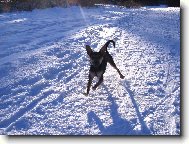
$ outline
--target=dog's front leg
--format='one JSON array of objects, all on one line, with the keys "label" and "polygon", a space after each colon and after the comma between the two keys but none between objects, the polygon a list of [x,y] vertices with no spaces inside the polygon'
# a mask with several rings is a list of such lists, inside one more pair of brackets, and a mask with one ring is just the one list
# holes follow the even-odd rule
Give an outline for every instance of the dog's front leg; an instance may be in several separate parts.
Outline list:
[{"label": "dog's front leg", "polygon": [[92,82],[92,81],[94,77],[92,74],[89,74],[89,78],[87,86],[87,96],[89,93],[90,89]]},{"label": "dog's front leg", "polygon": [[93,90],[97,90],[96,89],[103,81],[103,76],[101,76],[98,82],[97,82],[93,88]]},{"label": "dog's front leg", "polygon": [[120,70],[119,70],[114,62],[114,61],[111,55],[107,52],[107,57],[108,61],[112,67],[116,69],[119,74],[121,79],[124,79],[124,76],[121,74]]}]

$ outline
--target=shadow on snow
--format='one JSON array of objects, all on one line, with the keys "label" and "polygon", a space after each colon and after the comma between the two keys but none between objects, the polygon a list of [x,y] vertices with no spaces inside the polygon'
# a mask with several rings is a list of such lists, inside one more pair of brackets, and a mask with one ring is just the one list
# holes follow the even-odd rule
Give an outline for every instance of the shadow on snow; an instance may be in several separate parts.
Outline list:
[{"label": "shadow on snow", "polygon": [[131,91],[130,88],[129,84],[126,80],[125,83],[125,87],[132,101],[134,107],[137,114],[137,116],[141,125],[141,130],[139,131],[134,130],[134,126],[130,122],[125,119],[121,118],[119,113],[118,112],[118,106],[115,101],[115,100],[112,96],[112,95],[108,90],[108,88],[104,85],[103,85],[105,89],[108,93],[108,99],[111,103],[110,108],[110,114],[112,118],[113,122],[113,124],[107,127],[104,127],[102,122],[98,116],[92,111],[90,111],[87,115],[88,119],[88,123],[91,125],[94,121],[96,123],[98,127],[102,134],[103,135],[152,135],[152,133],[148,128],[145,123],[139,111],[139,109],[134,98],[134,92]]}]

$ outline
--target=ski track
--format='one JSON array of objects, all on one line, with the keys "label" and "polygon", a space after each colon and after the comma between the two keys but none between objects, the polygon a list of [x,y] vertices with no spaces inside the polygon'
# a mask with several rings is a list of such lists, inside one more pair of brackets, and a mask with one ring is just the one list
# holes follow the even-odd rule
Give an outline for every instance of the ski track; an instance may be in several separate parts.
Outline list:
[{"label": "ski track", "polygon": [[[0,78],[0,134],[13,135],[104,135],[180,135],[180,8],[172,8],[148,9],[144,8],[138,9],[128,9],[115,6],[102,5],[95,8],[82,8],[78,7],[62,8],[56,8],[41,10],[35,10],[31,12],[5,13],[0,15]],[[111,44],[108,49],[118,67],[125,76],[124,80],[120,79],[116,71],[108,65],[104,78],[103,84],[98,87],[96,91],[91,90],[89,96],[84,96],[82,93],[86,91],[89,66],[88,57],[85,50],[85,45],[88,44],[96,51],[108,40],[112,39],[116,41],[116,49]]]}]

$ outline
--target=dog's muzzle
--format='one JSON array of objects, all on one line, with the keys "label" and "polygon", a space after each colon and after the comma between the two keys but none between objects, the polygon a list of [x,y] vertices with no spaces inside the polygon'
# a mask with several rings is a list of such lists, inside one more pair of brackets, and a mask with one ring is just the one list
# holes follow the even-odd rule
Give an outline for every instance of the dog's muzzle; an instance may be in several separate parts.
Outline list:
[{"label": "dog's muzzle", "polygon": [[97,60],[91,60],[91,65],[95,66],[93,67],[98,67],[102,62],[103,58],[101,58]]}]

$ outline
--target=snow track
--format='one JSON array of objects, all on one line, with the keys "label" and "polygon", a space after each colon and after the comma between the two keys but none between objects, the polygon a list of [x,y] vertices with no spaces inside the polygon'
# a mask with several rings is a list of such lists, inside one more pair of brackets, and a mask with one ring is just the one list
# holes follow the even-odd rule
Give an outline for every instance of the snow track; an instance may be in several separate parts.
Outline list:
[{"label": "snow track", "polygon": [[[46,134],[55,135],[180,135],[180,8],[168,8],[148,9],[144,8],[138,9],[130,9],[114,6],[99,6],[96,8],[82,8],[78,7],[64,8],[56,8],[41,10],[35,10],[31,12],[5,13],[0,15],[0,114],[0,134],[13,135],[23,135],[27,134],[42,135]],[[89,96],[85,96],[81,93],[86,92],[89,65],[88,58],[85,49],[85,45],[88,44],[97,52],[105,42],[111,39],[116,40],[116,49],[111,44],[108,48],[109,53],[112,55],[117,66],[125,76],[124,80],[120,79],[116,71],[109,64],[104,75],[104,83],[98,87],[96,91],[91,90]]]}]

